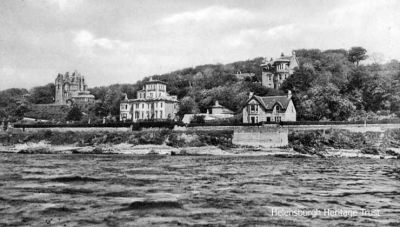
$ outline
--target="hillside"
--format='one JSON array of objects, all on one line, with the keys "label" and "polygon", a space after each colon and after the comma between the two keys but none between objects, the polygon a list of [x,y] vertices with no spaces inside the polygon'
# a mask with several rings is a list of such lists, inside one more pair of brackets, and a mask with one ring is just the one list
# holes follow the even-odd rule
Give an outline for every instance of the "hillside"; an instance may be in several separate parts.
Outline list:
[{"label": "hillside", "polygon": [[[361,64],[367,57],[366,53],[356,53],[354,48],[350,50],[338,49],[334,50],[304,49],[295,50],[301,66],[283,84],[280,90],[275,90],[264,87],[260,84],[261,78],[261,70],[260,65],[264,59],[260,57],[254,59],[226,64],[210,64],[193,67],[159,75],[152,75],[153,79],[158,79],[168,83],[167,90],[172,95],[177,95],[180,102],[180,109],[179,114],[204,112],[213,105],[216,100],[228,108],[238,113],[248,97],[249,92],[253,92],[257,95],[274,95],[285,94],[288,90],[292,90],[299,120],[344,120],[365,118],[365,116],[374,117],[381,115],[400,114],[400,61],[394,60],[385,64],[373,64],[365,65]],[[119,104],[125,93],[131,98],[135,98],[137,92],[150,77],[146,77],[134,84],[116,84],[108,86],[96,87],[89,89],[99,102],[85,110],[92,119],[101,119],[106,116],[119,114]],[[8,115],[21,116],[26,111],[23,106],[14,100],[28,92],[23,89],[9,89],[0,93],[0,117],[4,118]],[[36,87],[29,91],[31,103],[51,103],[54,85],[50,84],[40,87]],[[248,77],[241,81],[234,75],[239,71],[243,73],[251,72],[255,74],[253,78]]]}]

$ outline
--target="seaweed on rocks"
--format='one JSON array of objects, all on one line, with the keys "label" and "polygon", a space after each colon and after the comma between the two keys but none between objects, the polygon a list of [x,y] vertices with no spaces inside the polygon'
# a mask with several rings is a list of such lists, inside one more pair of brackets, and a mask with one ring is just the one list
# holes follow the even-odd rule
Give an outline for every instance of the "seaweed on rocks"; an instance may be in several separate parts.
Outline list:
[{"label": "seaweed on rocks", "polygon": [[365,148],[361,149],[361,153],[365,154],[378,155],[380,154],[380,152],[378,148],[374,147],[367,147],[369,148]]},{"label": "seaweed on rocks", "polygon": [[134,202],[133,202],[126,208],[122,210],[133,210],[152,209],[183,209],[182,204],[177,201],[136,201]]},{"label": "seaweed on rocks", "polygon": [[51,181],[60,182],[94,182],[103,181],[100,179],[88,177],[76,176],[65,176],[63,177],[58,177],[50,179]]}]

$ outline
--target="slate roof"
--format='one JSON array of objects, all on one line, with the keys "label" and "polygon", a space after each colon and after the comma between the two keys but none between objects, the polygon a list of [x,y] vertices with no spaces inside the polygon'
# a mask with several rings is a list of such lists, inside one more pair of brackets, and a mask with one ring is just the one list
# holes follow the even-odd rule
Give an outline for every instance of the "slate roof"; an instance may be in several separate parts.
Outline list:
[{"label": "slate roof", "polygon": [[175,98],[170,96],[159,96],[161,97],[147,98],[139,98],[135,99],[121,100],[121,103],[128,103],[141,102],[145,102],[162,101],[177,102],[179,101]]},{"label": "slate roof", "polygon": [[234,112],[225,107],[221,105],[220,105],[218,101],[216,101],[214,105],[213,104],[212,109],[222,109],[222,113],[225,114],[234,114]]},{"label": "slate roof", "polygon": [[275,104],[278,103],[282,108],[283,109],[287,109],[291,99],[290,99],[286,96],[264,96],[266,97],[258,96],[254,95],[253,97],[249,99],[249,101],[254,97],[263,107],[264,109],[268,110],[272,110]]},{"label": "slate roof", "polygon": [[146,82],[145,83],[145,84],[149,84],[158,83],[166,84],[167,86],[167,83],[163,81],[159,80],[150,80]]}]

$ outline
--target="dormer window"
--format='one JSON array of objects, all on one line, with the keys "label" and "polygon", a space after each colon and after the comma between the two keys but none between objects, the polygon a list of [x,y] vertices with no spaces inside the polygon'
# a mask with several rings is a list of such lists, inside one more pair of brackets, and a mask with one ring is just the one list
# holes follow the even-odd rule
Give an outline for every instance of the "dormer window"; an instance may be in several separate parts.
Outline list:
[{"label": "dormer window", "polygon": [[256,104],[250,104],[250,113],[258,113],[258,105]]}]

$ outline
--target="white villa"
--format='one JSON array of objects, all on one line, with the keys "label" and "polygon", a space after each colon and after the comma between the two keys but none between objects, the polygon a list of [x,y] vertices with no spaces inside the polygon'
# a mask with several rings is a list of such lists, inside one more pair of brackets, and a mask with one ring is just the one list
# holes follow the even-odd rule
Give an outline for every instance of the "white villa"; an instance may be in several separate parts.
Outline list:
[{"label": "white villa", "polygon": [[171,96],[166,92],[166,88],[167,84],[162,81],[150,79],[150,81],[146,82],[142,90],[138,91],[136,99],[128,99],[126,95],[125,98],[120,104],[120,119],[123,121],[130,121],[135,122],[141,120],[145,120],[152,119],[157,120],[175,119],[176,115],[178,111],[178,101],[176,96]]}]

